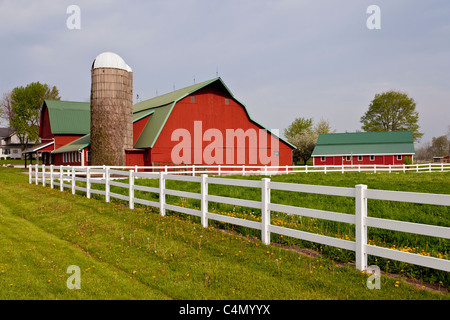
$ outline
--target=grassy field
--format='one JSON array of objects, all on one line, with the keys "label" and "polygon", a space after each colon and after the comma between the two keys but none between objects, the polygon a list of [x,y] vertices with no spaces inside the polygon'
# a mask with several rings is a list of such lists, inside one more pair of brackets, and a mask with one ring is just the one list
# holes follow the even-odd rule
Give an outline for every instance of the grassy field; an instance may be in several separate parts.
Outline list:
[{"label": "grassy field", "polygon": [[[28,184],[28,178],[17,169],[0,168],[0,299],[375,299],[398,300],[429,299],[450,299],[449,294],[437,293],[408,284],[404,277],[381,276],[381,290],[369,290],[365,284],[369,276],[356,270],[351,266],[339,264],[325,256],[300,254],[293,250],[287,250],[278,245],[265,246],[257,239],[219,230],[220,225],[204,228],[195,220],[179,215],[160,216],[157,211],[147,208],[127,209],[120,201],[109,203],[87,199],[81,194],[74,195],[45,187]],[[66,271],[71,264],[81,267],[81,290],[69,290],[65,284],[69,276]],[[247,212],[244,207],[229,211],[218,207],[213,210],[245,215],[257,219],[257,213]],[[210,189],[219,195],[236,190]],[[174,188],[195,188],[187,184],[176,184]],[[250,190],[235,196],[253,196]],[[281,194],[279,201],[290,202],[289,197],[283,200]],[[279,217],[283,223],[290,223],[283,217]],[[141,180],[142,184],[154,182]],[[433,182],[439,176],[433,174]],[[171,201],[183,201],[174,197]],[[318,205],[315,200],[311,204]]]},{"label": "grassy field", "polygon": [[[290,175],[272,176],[271,181],[349,187],[362,183],[373,189],[450,194],[450,173],[396,173],[390,174],[342,173],[315,173]],[[369,216],[381,218],[450,227],[450,211],[448,207],[373,200],[368,200]],[[369,244],[440,258],[449,259],[450,241],[443,239],[372,228],[368,228]],[[271,202],[276,203],[350,214],[354,214],[355,204],[352,198],[279,191],[271,190]],[[304,217],[293,216],[282,213],[272,212],[271,222],[277,225],[309,232],[350,240],[354,240],[355,235],[354,225]],[[450,277],[449,273],[377,257],[369,256],[369,264],[375,264],[385,271],[398,273],[413,278],[450,286]],[[345,263],[355,261],[354,252],[273,234],[272,241],[279,244],[299,246],[315,250],[327,257]],[[261,189],[209,184],[209,194],[253,200],[261,200]],[[260,210],[210,202],[208,211],[250,220],[261,221]],[[252,229],[215,222],[209,222],[213,226],[239,232],[244,235],[260,238],[260,231]],[[195,192],[200,192],[200,187],[198,183],[167,181],[166,186],[171,189]],[[167,203],[199,209],[200,201],[167,195]],[[158,201],[158,195],[136,191],[136,197]],[[138,179],[135,183],[156,187],[158,180]],[[111,191],[126,194],[127,190],[112,187]],[[244,177],[236,176],[230,178],[261,179],[257,176]],[[199,222],[198,217],[184,216],[188,220]]]}]

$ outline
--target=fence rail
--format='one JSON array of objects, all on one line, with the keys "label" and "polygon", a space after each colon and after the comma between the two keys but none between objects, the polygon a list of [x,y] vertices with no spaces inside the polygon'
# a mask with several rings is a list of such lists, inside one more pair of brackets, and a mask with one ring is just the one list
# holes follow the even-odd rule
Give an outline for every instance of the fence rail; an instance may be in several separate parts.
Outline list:
[{"label": "fence rail", "polygon": [[[29,167],[29,183],[48,185],[52,188],[58,186],[61,191],[69,188],[74,195],[77,191],[86,192],[88,199],[93,194],[105,195],[105,201],[109,202],[111,197],[127,201],[132,210],[135,203],[160,208],[160,215],[165,215],[167,210],[179,212],[200,217],[203,226],[208,227],[208,219],[260,230],[262,243],[270,244],[271,233],[287,236],[353,251],[356,255],[355,262],[357,270],[365,270],[367,266],[367,254],[450,272],[450,260],[437,258],[375,246],[368,244],[367,227],[371,227],[442,238],[450,240],[450,228],[430,225],[369,217],[367,210],[367,199],[418,203],[431,205],[450,206],[450,195],[376,190],[367,189],[367,185],[357,185],[353,188],[335,187],[273,182],[268,178],[264,178],[259,181],[213,177],[203,174],[199,176],[171,175],[168,171],[152,172],[135,171],[136,168],[126,171],[122,168],[100,167],[75,167],[35,165]],[[355,215],[272,203],[270,199],[271,190],[311,193],[353,198],[355,199]],[[347,240],[279,226],[271,224],[271,212],[280,212],[288,214],[322,219],[355,225],[355,241]],[[208,202],[222,203],[261,209],[261,222],[249,220],[208,212]],[[230,185],[244,187],[261,189],[261,201],[232,198],[208,194],[208,184]],[[200,183],[201,189],[200,193],[167,189],[166,180],[185,181]],[[201,205],[200,210],[182,207],[166,203],[166,195],[169,195],[200,200]],[[135,178],[159,179],[159,187],[153,187],[135,185]],[[135,190],[159,194],[159,201],[151,201],[135,197]],[[128,190],[128,195],[119,194],[110,191],[110,185]],[[94,188],[95,184],[105,184],[105,191]],[[77,180],[86,183],[86,188],[76,184]],[[127,183],[116,181],[117,178],[128,179]]]},{"label": "fence rail", "polygon": [[[285,174],[308,173],[322,173],[339,172],[343,173],[348,172],[371,172],[375,173],[380,172],[450,172],[450,163],[429,163],[421,164],[420,163],[408,165],[334,165],[312,166],[269,166],[235,165],[184,165],[142,166],[113,166],[109,167],[113,174],[122,175],[123,170],[133,170],[136,172],[152,172],[156,173],[161,172],[169,173],[173,175],[189,175],[194,176],[204,174],[215,175],[219,176],[226,175],[266,175]],[[104,173],[106,166],[90,166],[92,174],[97,174]]]}]

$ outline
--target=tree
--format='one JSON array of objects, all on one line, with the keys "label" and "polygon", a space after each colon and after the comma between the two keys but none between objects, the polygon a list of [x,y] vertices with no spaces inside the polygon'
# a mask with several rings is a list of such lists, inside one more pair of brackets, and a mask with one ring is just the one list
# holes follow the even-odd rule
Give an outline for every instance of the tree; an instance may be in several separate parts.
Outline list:
[{"label": "tree", "polygon": [[368,111],[361,117],[362,129],[369,132],[384,131],[404,131],[408,130],[413,132],[414,139],[417,143],[424,134],[418,131],[419,129],[418,121],[419,117],[418,113],[415,109],[416,105],[415,101],[404,93],[392,90],[380,94],[376,94],[369,107]]},{"label": "tree", "polygon": [[3,98],[0,102],[0,119],[2,119],[6,121],[9,127],[10,125],[11,127],[11,122],[14,114],[13,112],[11,100],[11,92],[8,92],[3,94]]},{"label": "tree", "polygon": [[311,118],[297,118],[284,130],[284,134],[286,138],[295,136],[297,134],[308,132],[312,132],[313,130],[313,119]]},{"label": "tree", "polygon": [[447,156],[449,152],[449,148],[450,142],[445,134],[444,136],[434,137],[432,139],[430,150],[431,155],[435,157],[440,157]]},{"label": "tree", "polygon": [[55,86],[50,87],[46,84],[42,84],[38,82],[33,82],[24,87],[16,87],[11,92],[11,103],[13,115],[10,124],[14,129],[20,141],[22,150],[25,149],[29,142],[37,143],[39,138],[39,131],[40,111],[43,104],[44,100],[48,99],[55,100],[60,100],[59,91]]},{"label": "tree", "polygon": [[288,141],[296,147],[293,152],[294,163],[302,159],[305,166],[310,157],[316,145],[317,139],[319,134],[331,132],[331,127],[328,121],[322,118],[315,126],[312,118],[297,118],[284,130],[284,134]]},{"label": "tree", "polygon": [[322,118],[321,119],[314,127],[314,132],[318,134],[325,134],[334,132],[337,130],[332,130],[329,121]]}]

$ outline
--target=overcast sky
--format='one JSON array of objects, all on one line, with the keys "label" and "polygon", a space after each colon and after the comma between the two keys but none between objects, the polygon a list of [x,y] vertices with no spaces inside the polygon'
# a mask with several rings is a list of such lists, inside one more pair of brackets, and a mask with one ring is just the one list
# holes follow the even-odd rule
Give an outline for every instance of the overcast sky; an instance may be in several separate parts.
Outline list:
[{"label": "overcast sky", "polygon": [[[220,76],[237,99],[245,104],[251,116],[267,128],[283,130],[297,117],[326,118],[337,132],[361,130],[360,118],[376,94],[390,89],[403,91],[416,100],[421,132],[425,133],[421,143],[446,133],[450,122],[450,1],[436,0],[350,0],[342,1],[328,0],[156,0],[144,1],[130,0],[78,1],[44,0],[36,1],[0,0],[0,93],[37,81],[57,86],[63,100],[90,101],[90,68],[95,57],[101,52],[112,51],[120,55],[134,71],[134,92],[143,100],[193,84]],[[365,22],[372,15],[366,12],[369,5],[376,5],[380,7],[381,29],[369,30]],[[77,5],[80,9],[80,29],[69,29],[66,22],[71,15],[66,12],[69,5]]]}]

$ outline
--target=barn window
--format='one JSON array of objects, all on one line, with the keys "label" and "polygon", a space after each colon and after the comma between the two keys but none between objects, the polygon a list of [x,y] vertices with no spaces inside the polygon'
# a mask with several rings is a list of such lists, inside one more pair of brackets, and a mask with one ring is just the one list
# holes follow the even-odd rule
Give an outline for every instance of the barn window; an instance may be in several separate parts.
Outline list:
[{"label": "barn window", "polygon": [[190,96],[190,102],[195,102],[195,96]]},{"label": "barn window", "polygon": [[225,98],[225,104],[228,105],[229,105],[229,99],[227,98]]},{"label": "barn window", "polygon": [[358,161],[362,161],[363,159],[363,157],[362,156],[358,156]]},{"label": "barn window", "polygon": [[370,161],[374,161],[375,160],[375,156],[371,155],[370,157]]},{"label": "barn window", "polygon": [[87,162],[90,162],[91,160],[91,153],[92,152],[88,151],[86,153]]},{"label": "barn window", "polygon": [[351,156],[346,156],[346,161],[350,161],[351,160]]},{"label": "barn window", "polygon": [[64,164],[66,159],[65,158],[65,153],[63,153],[62,159],[63,157],[62,161]]},{"label": "barn window", "polygon": [[323,155],[321,158],[322,163],[323,162],[325,161],[325,157]]},{"label": "barn window", "polygon": [[402,155],[397,155],[397,160],[402,160]]}]

